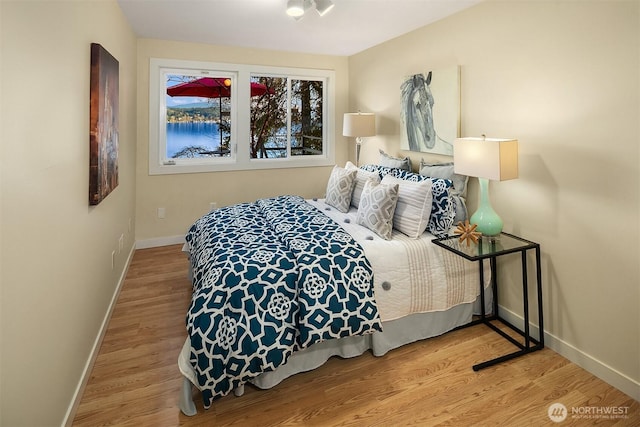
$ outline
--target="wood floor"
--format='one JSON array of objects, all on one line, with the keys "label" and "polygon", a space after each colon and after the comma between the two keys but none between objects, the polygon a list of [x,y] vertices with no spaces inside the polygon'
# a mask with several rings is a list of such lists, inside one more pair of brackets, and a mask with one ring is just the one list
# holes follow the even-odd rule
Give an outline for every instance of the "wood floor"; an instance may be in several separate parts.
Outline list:
[{"label": "wood floor", "polygon": [[[453,332],[394,350],[383,357],[375,357],[368,353],[353,359],[333,358],[317,370],[292,377],[270,390],[260,390],[248,385],[244,396],[238,398],[232,395],[220,399],[206,412],[197,399],[199,414],[193,417],[184,416],[178,409],[178,397],[182,379],[177,367],[177,358],[186,337],[185,316],[190,300],[190,284],[187,278],[188,265],[179,245],[136,251],[91,375],[75,417],[73,426],[223,426],[227,425],[246,426],[302,425],[307,426],[403,426],[407,425],[492,426],[597,425],[640,426],[640,403],[607,384],[548,349],[478,372],[470,368],[474,364],[514,350],[513,346],[485,327],[478,326]],[[548,416],[549,405],[557,402],[566,406],[570,414],[564,422],[555,425]],[[609,411],[615,407],[618,412],[626,412],[626,418],[606,419],[602,414],[594,416],[594,411]],[[571,409],[581,411],[581,418],[572,418]]]}]

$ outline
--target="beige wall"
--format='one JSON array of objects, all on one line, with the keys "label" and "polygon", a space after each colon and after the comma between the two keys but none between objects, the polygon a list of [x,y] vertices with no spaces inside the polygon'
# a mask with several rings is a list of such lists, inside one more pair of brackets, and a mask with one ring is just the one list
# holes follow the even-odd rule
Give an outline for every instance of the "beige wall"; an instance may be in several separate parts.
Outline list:
[{"label": "beige wall", "polygon": [[[640,255],[638,242],[640,238],[639,69],[640,12],[638,2],[504,2],[490,1],[354,56],[349,59],[350,105],[379,114],[378,136],[367,140],[362,155],[364,162],[377,162],[379,147],[395,155],[409,155],[417,164],[421,157],[442,162],[450,158],[399,151],[399,84],[405,76],[455,64],[461,65],[461,124],[463,136],[517,137],[520,142],[520,177],[516,180],[491,184],[493,204],[505,221],[505,230],[542,243],[545,322],[549,345],[640,400]],[[517,257],[501,272],[503,305],[519,314],[519,263]],[[477,183],[472,182],[470,199],[476,199]]]},{"label": "beige wall", "polygon": [[[136,69],[136,39],[115,1],[95,2],[63,1],[1,1],[1,95],[2,121],[0,154],[1,246],[1,389],[0,426],[59,426],[63,421],[134,243],[134,230],[129,231],[129,218],[135,219]],[[102,203],[94,207],[88,206],[89,99],[90,46],[92,42],[101,43],[119,62],[120,82],[119,169],[120,185]],[[124,233],[124,250],[117,255],[115,268],[111,269],[111,252],[118,249],[118,238]]]},{"label": "beige wall", "polygon": [[[347,57],[309,55],[167,41],[140,39],[138,43],[138,125],[136,231],[136,240],[142,241],[170,236],[183,236],[191,224],[199,217],[208,211],[210,201],[222,206],[283,194],[297,194],[307,197],[323,197],[331,167],[327,167],[225,172],[152,176],[148,175],[149,113],[148,97],[149,91],[149,58],[162,58],[275,66],[328,69],[335,71],[336,79],[335,115],[336,125],[336,163],[343,165],[347,158],[348,140],[341,136],[343,113],[347,110],[348,90]],[[166,219],[159,219],[156,212],[159,207],[166,208]]]}]

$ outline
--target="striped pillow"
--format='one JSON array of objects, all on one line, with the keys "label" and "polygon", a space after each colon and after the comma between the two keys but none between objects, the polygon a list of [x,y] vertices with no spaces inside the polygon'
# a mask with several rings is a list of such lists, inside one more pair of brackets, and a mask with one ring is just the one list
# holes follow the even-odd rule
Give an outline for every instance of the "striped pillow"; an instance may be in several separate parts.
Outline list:
[{"label": "striped pillow", "polygon": [[393,219],[393,227],[404,234],[412,238],[417,238],[421,236],[427,228],[431,214],[432,204],[432,180],[424,180],[420,182],[415,182],[400,179],[387,174],[382,180],[382,183],[392,185],[397,184],[399,187],[398,196],[398,200]]},{"label": "striped pillow", "polygon": [[368,180],[373,180],[375,184],[380,183],[380,177],[377,172],[373,172],[358,168],[351,162],[347,162],[345,166],[345,170],[356,170],[357,174],[355,180],[355,184],[352,195],[351,201],[351,205],[357,208],[359,205],[360,200],[365,183]]}]

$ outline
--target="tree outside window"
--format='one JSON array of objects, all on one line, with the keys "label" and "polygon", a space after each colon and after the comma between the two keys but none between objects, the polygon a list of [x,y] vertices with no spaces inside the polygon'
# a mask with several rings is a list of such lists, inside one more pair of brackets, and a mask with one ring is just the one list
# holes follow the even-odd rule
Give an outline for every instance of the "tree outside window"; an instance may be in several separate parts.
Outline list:
[{"label": "tree outside window", "polygon": [[264,96],[253,97],[251,101],[251,144],[250,155],[252,159],[285,158],[292,156],[316,156],[324,154],[323,129],[323,82],[318,80],[307,80],[279,77],[253,76],[252,82],[262,84],[268,88]]}]

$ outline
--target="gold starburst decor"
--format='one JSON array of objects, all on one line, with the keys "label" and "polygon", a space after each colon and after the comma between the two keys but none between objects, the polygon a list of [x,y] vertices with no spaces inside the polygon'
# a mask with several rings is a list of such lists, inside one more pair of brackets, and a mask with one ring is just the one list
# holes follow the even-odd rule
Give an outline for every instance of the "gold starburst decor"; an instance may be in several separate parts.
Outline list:
[{"label": "gold starburst decor", "polygon": [[477,224],[470,224],[468,219],[464,223],[461,221],[458,223],[456,229],[453,233],[459,236],[459,242],[462,243],[466,241],[467,247],[469,247],[471,243],[477,244],[478,240],[481,236],[480,232],[475,231]]}]

